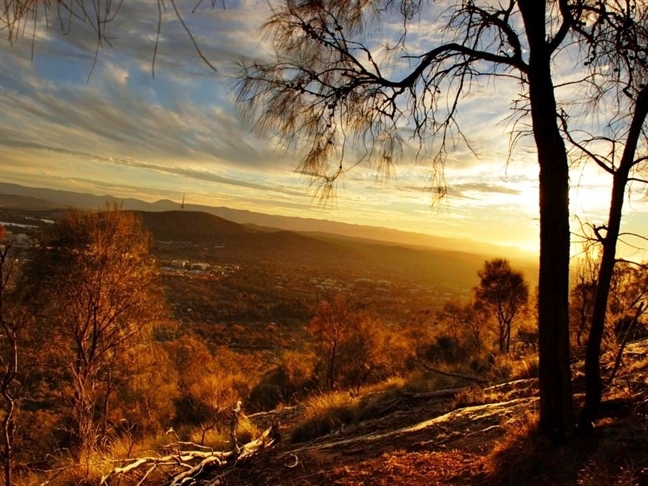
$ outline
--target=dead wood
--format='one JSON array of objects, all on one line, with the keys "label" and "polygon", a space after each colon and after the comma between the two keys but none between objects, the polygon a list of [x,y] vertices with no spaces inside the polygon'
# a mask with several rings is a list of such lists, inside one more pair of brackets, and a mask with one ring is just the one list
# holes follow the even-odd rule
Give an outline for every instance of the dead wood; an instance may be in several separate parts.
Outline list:
[{"label": "dead wood", "polygon": [[431,367],[424,363],[422,363],[419,365],[427,371],[438,374],[466,380],[484,384],[488,383],[488,381],[484,379],[470,375],[466,375],[452,372],[444,371]]},{"label": "dead wood", "polygon": [[408,397],[415,398],[435,398],[453,396],[463,390],[464,390],[470,387],[463,387],[449,389],[439,390],[427,392],[414,393],[405,391],[400,392]]},{"label": "dead wood", "polygon": [[[176,449],[175,453],[157,456],[123,459],[119,467],[116,467],[103,476],[100,484],[107,485],[125,475],[140,474],[140,484],[157,469],[164,471],[169,478],[166,483],[170,486],[192,483],[209,469],[240,463],[255,455],[279,440],[278,424],[274,423],[257,438],[241,446],[236,441],[235,431],[241,409],[239,402],[234,410],[234,423],[231,428],[231,436],[233,440],[233,451],[216,451],[208,450],[203,446],[187,442],[177,441],[172,446]],[[178,450],[180,446],[200,448],[204,450]]]}]

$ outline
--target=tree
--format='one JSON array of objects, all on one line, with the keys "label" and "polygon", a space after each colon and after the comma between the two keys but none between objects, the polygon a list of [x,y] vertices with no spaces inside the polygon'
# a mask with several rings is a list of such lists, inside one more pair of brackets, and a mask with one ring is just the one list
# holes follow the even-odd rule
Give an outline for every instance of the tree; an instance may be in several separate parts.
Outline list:
[{"label": "tree", "polygon": [[318,303],[315,310],[315,314],[309,325],[310,331],[314,338],[316,347],[325,370],[325,386],[330,389],[334,388],[338,381],[340,350],[343,344],[347,342],[353,334],[354,321],[362,319],[361,312],[368,304],[352,294],[347,296],[340,294],[335,294]]},{"label": "tree", "polygon": [[[648,308],[648,268],[645,264],[639,265],[633,265],[623,262],[615,264],[615,270],[611,284],[608,309],[606,320],[611,324],[608,333],[615,342],[622,342],[634,334],[634,327],[641,323],[640,319]],[[637,334],[642,335],[642,330],[637,328]]]},{"label": "tree", "polygon": [[529,294],[528,286],[521,272],[514,271],[507,260],[501,259],[495,259],[485,262],[483,269],[478,272],[480,283],[475,289],[475,298],[481,307],[488,310],[490,314],[494,316],[498,326],[498,345],[500,353],[509,353],[510,349],[511,331],[513,323],[523,316],[528,302]]},{"label": "tree", "polygon": [[149,253],[149,235],[142,230],[141,223],[133,214],[111,206],[102,212],[71,210],[64,219],[57,221],[45,237],[42,245],[33,255],[25,271],[35,303],[39,308],[39,330],[43,344],[43,352],[49,356],[50,362],[61,367],[51,366],[52,372],[61,372],[59,387],[70,410],[73,434],[80,455],[92,450],[98,437],[106,433],[106,419],[111,399],[120,383],[129,378],[128,353],[134,346],[148,339],[153,324],[160,314],[159,295],[155,286],[156,273],[153,259]]},{"label": "tree", "polygon": [[482,340],[488,319],[487,312],[480,303],[474,301],[465,305],[464,311],[465,319],[465,323],[471,334],[475,342],[476,350],[478,354],[481,352],[483,344]]},{"label": "tree", "polygon": [[458,300],[452,300],[445,303],[442,309],[438,312],[437,316],[445,331],[451,335],[455,343],[455,348],[458,350],[461,344],[460,341],[460,336],[462,329],[464,326],[464,308]]},{"label": "tree", "polygon": [[[329,194],[336,180],[345,172],[345,164],[352,166],[365,160],[387,167],[397,158],[402,147],[401,128],[407,125],[422,146],[437,139],[435,165],[440,169],[449,150],[464,139],[457,120],[463,96],[484,76],[517,78],[523,91],[524,113],[529,113],[539,163],[540,220],[540,272],[539,276],[540,434],[557,443],[569,439],[574,431],[569,353],[568,296],[570,238],[569,229],[569,167],[567,153],[557,118],[558,110],[552,74],[552,62],[575,25],[582,21],[582,3],[512,0],[506,3],[460,2],[448,8],[437,20],[445,24],[444,30],[430,24],[429,47],[412,54],[406,51],[407,27],[424,5],[414,1],[286,1],[267,22],[267,29],[274,42],[276,57],[273,61],[242,66],[237,97],[244,114],[259,130],[279,133],[291,146],[304,149],[300,171],[322,181],[323,195]],[[387,50],[404,54],[401,59],[412,63],[392,72],[362,35],[366,27],[379,22],[386,15],[399,15],[404,29]],[[353,155],[344,150],[352,139],[365,149]]]},{"label": "tree", "polygon": [[[603,98],[607,92],[612,92],[607,98],[612,100],[605,104],[605,109],[613,114],[605,128],[607,133],[596,135],[587,134],[580,138],[571,133],[565,115],[561,116],[563,128],[569,140],[583,158],[595,163],[613,178],[609,215],[606,224],[592,227],[596,241],[601,245],[601,259],[598,272],[585,359],[586,391],[585,404],[579,419],[579,428],[583,434],[591,434],[601,401],[603,388],[600,367],[601,345],[604,333],[610,288],[615,266],[617,244],[621,235],[621,220],[626,188],[630,182],[648,182],[639,175],[648,169],[648,144],[646,136],[645,121],[648,114],[648,57],[645,52],[648,41],[648,9],[643,2],[613,0],[586,4],[586,22],[574,25],[575,31],[589,46],[588,58],[595,101]],[[607,144],[609,149],[606,153],[600,148],[601,144]]]},{"label": "tree", "polygon": [[575,285],[571,291],[570,306],[570,326],[571,330],[575,335],[575,344],[579,347],[584,345],[584,339],[588,333],[592,312],[596,287],[596,275],[599,261],[595,261],[590,252],[586,252],[583,259],[577,264],[575,272]]}]

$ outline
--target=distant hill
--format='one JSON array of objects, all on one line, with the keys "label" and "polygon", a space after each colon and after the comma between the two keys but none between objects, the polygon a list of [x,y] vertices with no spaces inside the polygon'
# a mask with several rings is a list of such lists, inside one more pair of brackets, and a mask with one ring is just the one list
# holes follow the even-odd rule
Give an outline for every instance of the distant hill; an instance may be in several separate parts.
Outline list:
[{"label": "distant hill", "polygon": [[34,197],[0,193],[0,208],[18,208],[42,211],[53,210],[66,208],[67,207],[47,200]]},{"label": "distant hill", "polygon": [[210,240],[235,235],[246,235],[256,233],[255,230],[208,213],[195,211],[174,211],[154,212],[134,211],[142,220],[143,226],[151,232],[157,240],[182,241]]},{"label": "distant hill", "polygon": [[[538,258],[534,255],[514,247],[505,247],[464,239],[441,237],[372,226],[350,224],[312,218],[288,217],[222,207],[213,207],[201,205],[187,204],[184,211],[195,211],[208,213],[238,224],[262,226],[303,233],[326,233],[341,236],[386,242],[415,247],[423,247],[467,252],[487,256],[500,256],[505,255],[509,258],[522,259],[531,262]],[[96,209],[105,206],[106,202],[119,204],[125,209],[138,211],[157,212],[176,211],[181,209],[181,204],[168,200],[161,200],[151,203],[131,198],[122,199],[107,195],[100,196],[91,194],[40,188],[31,188],[13,184],[0,182],[0,195],[14,195],[35,198],[61,205]]]}]

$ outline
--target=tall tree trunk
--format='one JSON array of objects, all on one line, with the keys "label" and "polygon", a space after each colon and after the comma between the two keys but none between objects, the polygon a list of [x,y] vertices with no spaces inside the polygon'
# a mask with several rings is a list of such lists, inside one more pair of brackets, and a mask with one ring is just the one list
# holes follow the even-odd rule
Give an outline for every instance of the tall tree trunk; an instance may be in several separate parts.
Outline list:
[{"label": "tall tree trunk", "polygon": [[569,232],[569,179],[566,149],[558,127],[556,105],[550,67],[551,52],[546,40],[545,21],[545,3],[534,0],[521,0],[519,4],[525,25],[530,49],[528,76],[532,122],[540,169],[539,184],[540,212],[539,329],[539,372],[540,406],[539,434],[555,443],[561,443],[571,439],[574,425],[570,368],[568,308],[570,237]]},{"label": "tall tree trunk", "polygon": [[585,365],[586,394],[584,407],[579,418],[579,432],[585,435],[590,435],[593,430],[593,423],[597,416],[601,401],[603,388],[600,370],[600,363],[601,345],[604,332],[607,306],[616,257],[616,248],[619,235],[625,191],[631,169],[634,164],[635,153],[642,128],[648,113],[648,88],[644,87],[641,91],[635,104],[635,110],[619,167],[614,174],[609,216],[606,233],[601,242],[603,248],[593,308],[591,325],[587,343]]},{"label": "tall tree trunk", "polygon": [[509,354],[510,352],[510,347],[511,329],[511,325],[509,322],[507,325],[506,344],[506,353]]},{"label": "tall tree trunk", "polygon": [[337,346],[338,342],[337,339],[333,343],[331,349],[330,357],[329,366],[327,373],[327,386],[329,390],[333,389],[335,381],[335,366],[336,362]]}]

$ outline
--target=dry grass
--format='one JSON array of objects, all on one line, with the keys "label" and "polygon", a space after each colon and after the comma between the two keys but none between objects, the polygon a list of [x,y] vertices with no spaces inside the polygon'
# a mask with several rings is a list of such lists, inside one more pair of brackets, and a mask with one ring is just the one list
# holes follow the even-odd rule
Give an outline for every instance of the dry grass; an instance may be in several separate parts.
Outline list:
[{"label": "dry grass", "polygon": [[330,433],[346,424],[352,423],[356,417],[356,407],[360,400],[352,397],[346,392],[333,392],[331,393],[315,396],[307,400],[302,421],[294,429],[291,436],[291,441],[294,443],[307,441]]},{"label": "dry grass", "polygon": [[406,387],[407,381],[403,378],[393,378],[381,383],[361,388],[357,394],[343,391],[332,392],[314,396],[306,401],[302,418],[292,431],[291,440],[294,443],[307,441],[330,433],[343,428],[347,425],[374,418],[382,417],[393,409],[393,405],[400,397],[400,390]]},{"label": "dry grass", "polygon": [[97,451],[92,451],[82,454],[78,461],[73,461],[71,457],[66,457],[62,456],[51,468],[43,471],[30,471],[23,474],[17,473],[14,482],[15,486],[25,486],[42,485],[46,484],[50,486],[87,485],[96,485],[100,483],[101,477],[115,466],[111,455]]},{"label": "dry grass", "polygon": [[454,396],[451,402],[450,409],[453,410],[469,406],[478,405],[489,403],[483,388],[479,386],[471,386],[461,391]]},{"label": "dry grass", "polygon": [[493,363],[488,371],[488,376],[492,381],[514,380],[519,379],[534,378],[538,376],[539,366],[538,356],[533,354],[522,357],[501,354],[496,356]]}]

